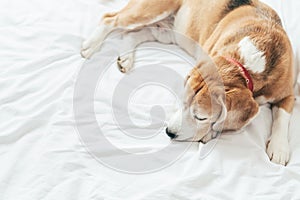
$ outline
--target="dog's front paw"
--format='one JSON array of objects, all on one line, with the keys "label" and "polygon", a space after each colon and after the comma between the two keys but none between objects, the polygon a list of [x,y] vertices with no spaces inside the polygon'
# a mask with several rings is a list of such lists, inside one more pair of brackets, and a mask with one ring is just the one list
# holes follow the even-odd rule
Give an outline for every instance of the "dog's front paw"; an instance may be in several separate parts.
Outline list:
[{"label": "dog's front paw", "polygon": [[289,160],[290,155],[290,151],[289,144],[287,138],[278,137],[274,136],[276,137],[272,137],[267,146],[267,153],[271,161],[277,164],[286,165]]},{"label": "dog's front paw", "polygon": [[82,45],[81,52],[81,56],[84,58],[88,58],[86,59],[90,58],[100,47],[102,45],[97,42],[89,40],[87,40],[83,42]]},{"label": "dog's front paw", "polygon": [[117,64],[119,69],[122,73],[126,73],[132,69],[134,62],[134,54],[132,53],[127,54],[122,56],[119,56],[117,60]]}]

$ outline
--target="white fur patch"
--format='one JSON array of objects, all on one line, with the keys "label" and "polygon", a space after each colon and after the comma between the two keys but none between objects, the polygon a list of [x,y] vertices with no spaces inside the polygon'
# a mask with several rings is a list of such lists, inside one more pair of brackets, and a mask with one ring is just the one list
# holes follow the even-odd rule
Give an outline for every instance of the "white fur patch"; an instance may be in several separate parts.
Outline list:
[{"label": "white fur patch", "polygon": [[174,24],[174,30],[180,33],[185,34],[186,31],[188,27],[187,19],[189,19],[190,12],[190,8],[187,6],[183,5],[179,10],[176,15],[175,17]]},{"label": "white fur patch", "polygon": [[268,103],[272,103],[274,99],[268,99],[264,96],[260,96],[256,98],[255,97],[255,101],[260,105],[263,105]]},{"label": "white fur patch", "polygon": [[241,57],[243,57],[245,61],[245,67],[250,70],[256,73],[260,73],[264,71],[265,69],[266,64],[266,60],[264,54],[264,52],[260,51],[254,44],[249,37],[244,37],[239,43],[240,53]]}]

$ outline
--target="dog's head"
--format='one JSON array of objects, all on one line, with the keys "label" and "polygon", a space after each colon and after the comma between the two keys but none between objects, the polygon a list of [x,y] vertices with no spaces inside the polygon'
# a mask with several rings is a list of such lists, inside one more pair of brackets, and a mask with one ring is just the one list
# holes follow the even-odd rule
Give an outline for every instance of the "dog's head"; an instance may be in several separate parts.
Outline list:
[{"label": "dog's head", "polygon": [[255,115],[258,111],[258,105],[253,98],[251,91],[244,87],[230,87],[224,86],[216,69],[211,62],[203,62],[192,70],[185,83],[185,91],[182,109],[178,110],[170,120],[167,127],[166,132],[171,139],[182,141],[201,141],[205,143],[214,138],[222,131],[233,130],[238,130],[247,124]]}]

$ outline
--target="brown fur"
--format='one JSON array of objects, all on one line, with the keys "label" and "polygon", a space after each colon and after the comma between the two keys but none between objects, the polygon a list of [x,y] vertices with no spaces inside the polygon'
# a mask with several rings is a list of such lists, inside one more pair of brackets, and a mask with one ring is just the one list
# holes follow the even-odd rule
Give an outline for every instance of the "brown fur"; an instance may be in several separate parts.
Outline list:
[{"label": "brown fur", "polygon": [[[217,67],[217,71],[222,78],[224,84],[227,112],[227,116],[224,127],[225,130],[236,130],[242,128],[255,116],[258,111],[258,105],[254,99],[262,96],[269,100],[273,105],[283,109],[289,113],[291,113],[294,103],[293,86],[293,72],[292,68],[293,64],[291,45],[287,36],[275,11],[257,0],[247,1],[217,0],[208,1],[204,0],[131,0],[125,8],[118,12],[105,15],[102,21],[104,24],[118,27],[128,28],[133,25],[137,28],[151,24],[155,18],[165,12],[172,14],[176,13],[184,3],[190,10],[189,15],[186,21],[188,29],[183,30],[183,34],[198,42],[208,54]],[[213,115],[212,110],[212,102],[218,102],[208,96],[214,92],[220,93],[218,84],[213,84],[219,77],[207,67],[202,66],[212,65],[210,60],[199,64],[193,69],[188,77],[187,84],[190,88],[186,95],[186,106],[197,104],[201,105],[205,104],[206,109]],[[264,52],[266,59],[266,69],[261,73],[256,73],[249,71],[254,83],[254,90],[253,94],[248,90],[245,80],[237,67],[223,58],[222,56],[232,57],[242,63],[245,63],[239,54],[238,42],[246,36],[250,37],[260,51]],[[242,1],[242,5],[238,4]]]}]

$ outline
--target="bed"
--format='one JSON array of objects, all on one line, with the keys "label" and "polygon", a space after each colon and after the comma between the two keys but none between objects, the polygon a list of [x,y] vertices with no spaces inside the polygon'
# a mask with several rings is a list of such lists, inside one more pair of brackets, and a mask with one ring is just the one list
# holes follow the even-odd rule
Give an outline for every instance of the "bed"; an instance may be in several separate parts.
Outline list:
[{"label": "bed", "polygon": [[[54,0],[50,1],[32,0],[23,1],[11,0],[2,0],[0,4],[0,56],[0,196],[0,200],[51,200],[55,199],[72,200],[117,200],[174,199],[221,200],[246,199],[295,200],[300,199],[300,100],[299,93],[300,77],[298,73],[300,66],[300,32],[299,19],[300,0],[263,0],[278,12],[282,19],[293,46],[295,55],[295,90],[297,97],[290,125],[290,135],[291,157],[287,167],[271,163],[265,151],[265,145],[270,133],[272,116],[268,105],[262,106],[258,116],[243,130],[237,133],[222,135],[217,141],[203,145],[196,143],[172,143],[164,133],[162,116],[168,117],[178,103],[177,93],[170,92],[170,88],[176,91],[181,87],[182,80],[170,78],[169,87],[164,87],[160,84],[143,84],[133,92],[135,82],[129,81],[145,66],[147,70],[168,69],[164,73],[174,72],[174,77],[186,73],[192,66],[194,61],[176,46],[151,43],[142,45],[137,52],[136,70],[126,76],[118,71],[115,61],[122,45],[107,43],[103,51],[96,54],[94,59],[87,61],[80,56],[81,43],[93,30],[101,18],[101,14],[119,9],[125,5],[128,0],[71,0]],[[86,125],[90,123],[81,112],[92,108],[99,129],[103,134],[103,145],[94,133],[79,128],[78,124]],[[89,76],[81,78],[85,70],[89,70],[88,75],[95,78],[94,88],[88,86],[89,82],[79,82],[89,80]],[[86,105],[84,101],[90,91],[95,92],[90,105]],[[161,71],[148,76],[140,72],[150,82],[156,78]],[[142,139],[125,133],[146,133]],[[123,41],[119,34],[114,41]],[[125,98],[122,92],[131,91]],[[144,159],[148,155],[153,155],[148,159]]]}]

